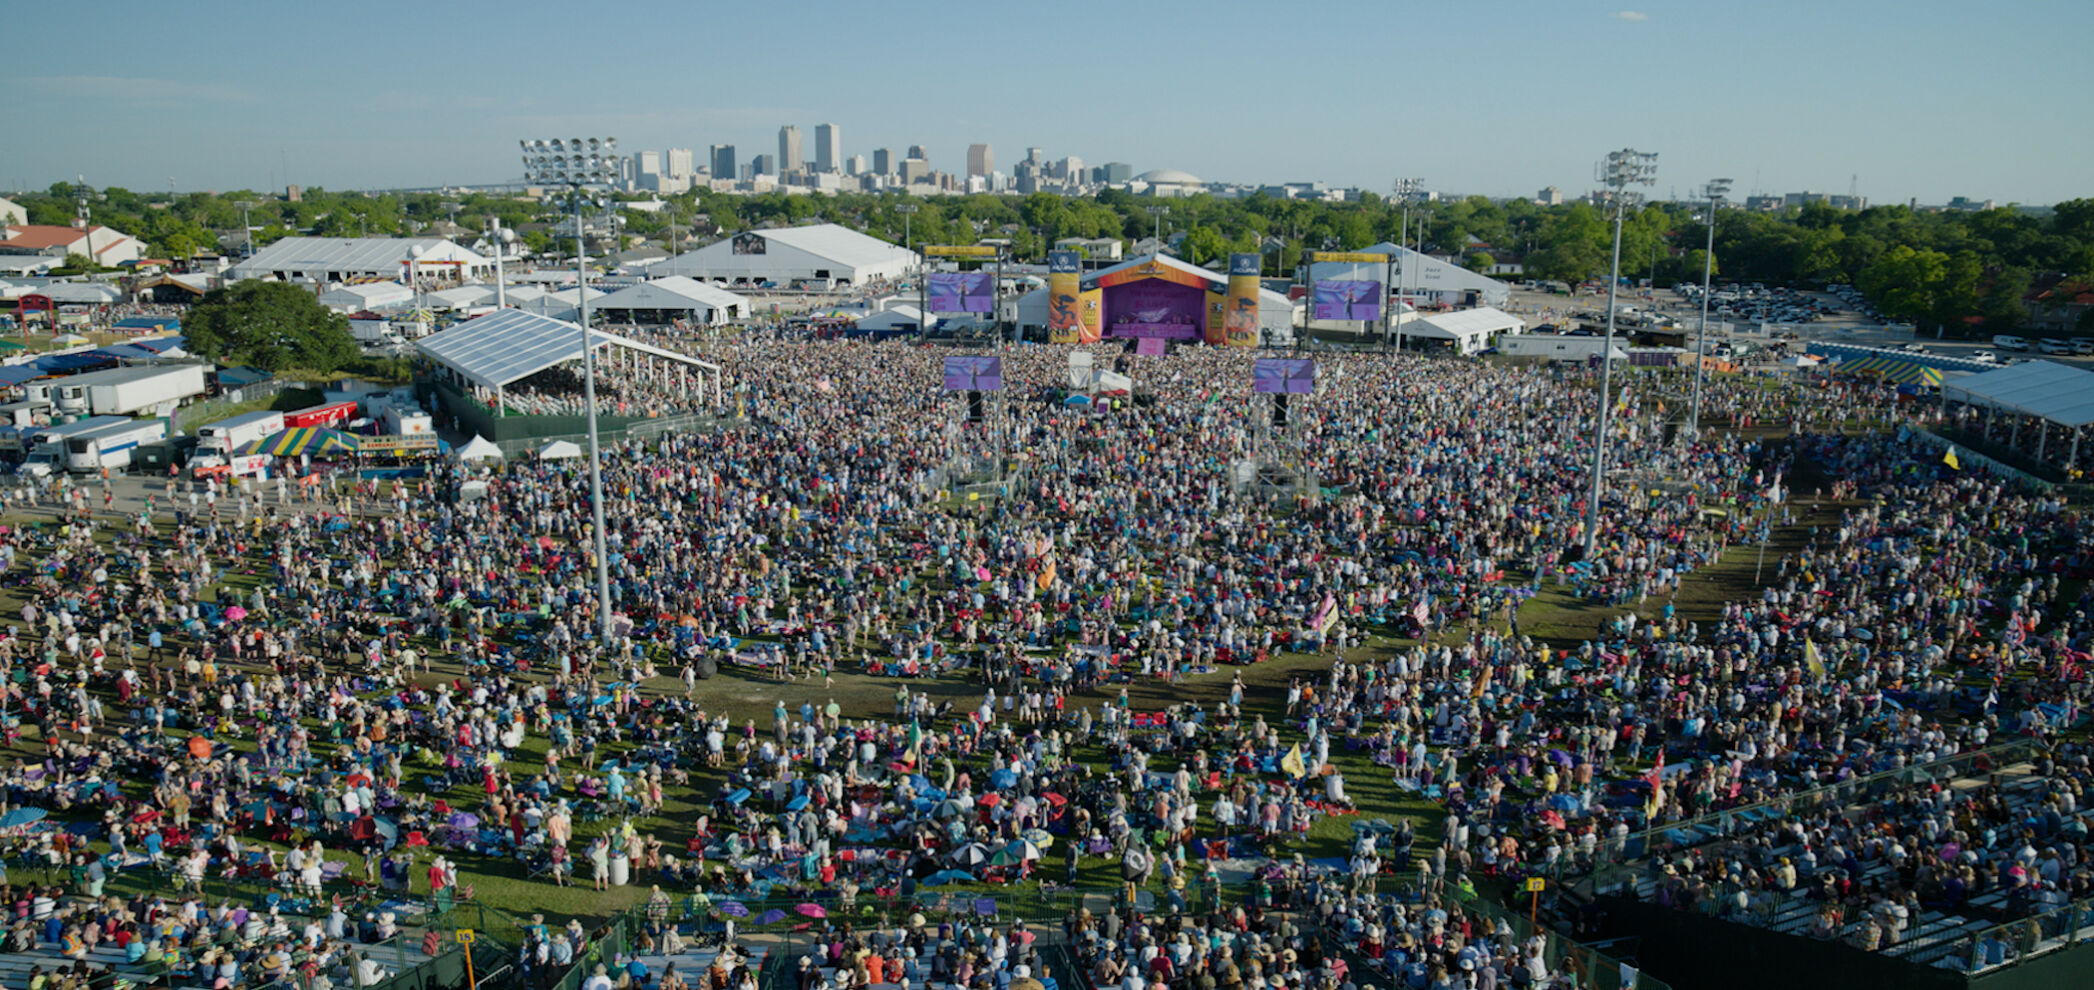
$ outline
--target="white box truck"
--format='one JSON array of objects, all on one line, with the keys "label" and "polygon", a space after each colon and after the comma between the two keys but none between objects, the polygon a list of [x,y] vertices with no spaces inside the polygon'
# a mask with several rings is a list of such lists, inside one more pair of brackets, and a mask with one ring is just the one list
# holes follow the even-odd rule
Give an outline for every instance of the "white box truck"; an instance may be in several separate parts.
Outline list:
[{"label": "white box truck", "polygon": [[95,473],[103,470],[118,471],[130,466],[136,449],[142,444],[156,442],[165,438],[167,426],[163,420],[151,419],[131,421],[68,437],[65,441],[68,470],[77,473]]},{"label": "white box truck", "polygon": [[23,475],[30,477],[41,477],[63,470],[67,462],[66,442],[69,438],[133,422],[129,417],[102,416],[35,429],[27,435],[24,445],[27,451],[26,459],[20,470]]},{"label": "white box truck", "polygon": [[52,381],[32,383],[24,388],[25,399],[49,401],[59,412],[68,414],[127,415],[153,409],[165,402],[177,402],[206,392],[206,369],[201,363],[121,368],[86,373]]},{"label": "white box truck", "polygon": [[205,393],[207,389],[207,368],[201,364],[178,364],[122,369],[107,373],[108,379],[89,385],[90,408],[96,415],[132,415],[153,410],[167,403],[175,404]]},{"label": "white box truck", "polygon": [[202,426],[196,432],[199,442],[198,457],[214,456],[223,458],[242,445],[283,431],[285,427],[284,413],[266,410],[244,414]]}]

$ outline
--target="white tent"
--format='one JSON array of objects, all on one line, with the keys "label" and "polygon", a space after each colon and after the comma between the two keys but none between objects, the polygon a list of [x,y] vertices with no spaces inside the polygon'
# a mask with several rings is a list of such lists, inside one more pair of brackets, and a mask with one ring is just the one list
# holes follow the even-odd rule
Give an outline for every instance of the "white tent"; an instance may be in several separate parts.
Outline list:
[{"label": "white tent", "polygon": [[539,449],[537,455],[542,460],[555,460],[579,458],[583,453],[581,448],[573,442],[562,440],[556,440]]},{"label": "white tent", "polygon": [[1524,329],[1526,322],[1495,308],[1487,306],[1433,315],[1403,323],[1402,330],[1403,338],[1448,341],[1455,353],[1463,355],[1475,354],[1489,346],[1488,341],[1492,336],[1509,333],[1516,334]]},{"label": "white tent", "polygon": [[678,318],[705,324],[714,324],[733,320],[749,314],[748,300],[731,292],[681,276],[669,276],[626,288],[592,304],[592,309],[620,316],[633,323],[665,324]]},{"label": "white tent", "polygon": [[499,460],[504,456],[497,445],[481,436],[475,435],[473,439],[456,451],[456,457],[461,461]]},{"label": "white tent", "polygon": [[415,300],[415,292],[405,285],[389,282],[379,282],[338,286],[320,294],[317,299],[322,305],[342,311],[370,310],[375,311],[412,307]]}]

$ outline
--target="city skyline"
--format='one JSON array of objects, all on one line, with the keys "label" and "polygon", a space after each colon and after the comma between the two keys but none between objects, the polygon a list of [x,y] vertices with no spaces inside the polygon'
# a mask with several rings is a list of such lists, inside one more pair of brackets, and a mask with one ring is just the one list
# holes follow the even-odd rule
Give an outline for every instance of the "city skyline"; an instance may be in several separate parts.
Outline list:
[{"label": "city skyline", "polygon": [[[1638,9],[1515,3],[1481,17],[1452,8],[1406,12],[1400,29],[1377,4],[1336,4],[1356,15],[1345,33],[1287,29],[1268,9],[1223,2],[1189,23],[1165,12],[1078,1],[1057,20],[1114,19],[1092,56],[1124,68],[1050,87],[973,85],[919,94],[866,59],[780,58],[757,48],[728,50],[702,71],[669,63],[666,83],[626,96],[607,81],[579,94],[486,70],[544,42],[540,3],[503,5],[504,19],[487,22],[476,5],[416,10],[415,28],[353,53],[307,45],[269,19],[237,15],[206,26],[175,12],[139,8],[134,31],[97,33],[77,8],[26,8],[10,20],[26,36],[93,36],[105,71],[51,45],[22,51],[1,74],[11,132],[38,136],[16,144],[0,170],[0,187],[37,189],[81,175],[91,184],[154,190],[419,187],[492,184],[516,180],[515,139],[563,133],[616,135],[625,149],[776,148],[781,125],[835,128],[832,163],[922,144],[934,170],[963,175],[969,145],[1048,148],[1048,157],[1177,169],[1221,183],[1313,182],[1385,192],[1393,175],[1423,175],[1434,189],[1522,197],[1548,185],[1574,196],[1590,188],[1593,161],[1624,145],[1660,154],[1656,193],[1692,189],[1714,174],[1734,177],[1739,194],[1858,190],[1874,202],[1944,202],[1956,196],[2037,205],[2090,195],[2083,162],[2094,159],[2094,133],[2059,124],[2066,96],[2094,83],[2072,40],[2094,27],[2094,7],[2046,0],[1988,12],[1988,34],[2013,38],[2012,46],[1972,46],[1961,8],[1861,3],[1825,8],[1784,0],[1747,9],[1668,3]],[[1216,50],[1257,50],[1269,65],[1363,65],[1357,74],[1318,73],[1304,101],[1300,85],[1227,88],[1216,106],[1197,80]],[[619,63],[647,64],[690,24],[744,38],[760,19],[754,10],[662,8],[647,19],[665,28],[621,37]],[[816,3],[816,17],[859,51],[888,50],[913,29],[852,6]],[[959,49],[946,75],[989,77],[1052,45],[1017,32],[1015,53]],[[704,105],[687,96],[712,72],[750,80],[730,105]],[[165,60],[185,44],[235,53],[226,59]],[[487,41],[462,50],[446,40],[467,26]],[[1609,76],[1595,51],[1621,51],[1620,72]],[[1171,90],[1202,109],[1171,113]],[[1794,25],[1757,37],[1751,25]],[[1456,71],[1481,58],[1490,72]],[[364,86],[378,76],[414,82]],[[1407,72],[1379,73],[1380,59]]]}]

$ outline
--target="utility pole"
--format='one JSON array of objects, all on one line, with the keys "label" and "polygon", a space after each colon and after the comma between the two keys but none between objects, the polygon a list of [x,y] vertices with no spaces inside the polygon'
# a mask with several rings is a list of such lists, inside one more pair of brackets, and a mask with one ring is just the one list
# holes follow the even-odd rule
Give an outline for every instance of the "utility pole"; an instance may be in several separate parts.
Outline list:
[{"label": "utility pole", "polygon": [[1731,179],[1719,178],[1710,180],[1703,188],[1702,194],[1708,200],[1707,231],[1703,293],[1701,300],[1701,314],[1697,330],[1697,355],[1694,384],[1689,416],[1689,434],[1698,435],[1707,349],[1708,319],[1713,268],[1713,242],[1718,206],[1731,187]]},{"label": "utility pole", "polygon": [[905,245],[907,249],[913,252],[913,232],[912,227],[913,215],[921,209],[917,204],[910,203],[897,206],[895,210],[904,216],[905,224]]},{"label": "utility pole", "polygon": [[1586,521],[1583,559],[1589,562],[1595,556],[1611,407],[1611,355],[1615,332],[1617,291],[1619,286],[1621,237],[1629,184],[1648,185],[1654,180],[1656,154],[1625,149],[1609,154],[1600,167],[1599,179],[1611,192],[1615,207],[1614,231],[1609,283],[1606,332],[1601,353],[1602,378],[1598,395],[1597,431],[1594,440],[1594,455]]},{"label": "utility pole", "polygon": [[1161,221],[1163,216],[1169,214],[1169,207],[1161,205],[1146,206],[1146,211],[1153,217],[1153,228],[1152,239],[1157,243],[1159,252],[1162,246],[1161,235]]}]

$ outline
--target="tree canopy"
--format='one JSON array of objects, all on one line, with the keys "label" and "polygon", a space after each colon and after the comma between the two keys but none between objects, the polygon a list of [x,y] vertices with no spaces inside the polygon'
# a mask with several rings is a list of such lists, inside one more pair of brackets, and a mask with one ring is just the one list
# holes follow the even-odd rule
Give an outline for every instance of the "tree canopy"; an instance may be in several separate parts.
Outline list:
[{"label": "tree canopy", "polygon": [[190,311],[182,323],[189,350],[225,364],[249,364],[273,371],[289,368],[332,371],[359,359],[360,350],[349,330],[347,318],[325,309],[309,291],[283,282],[248,280],[210,291]]}]

